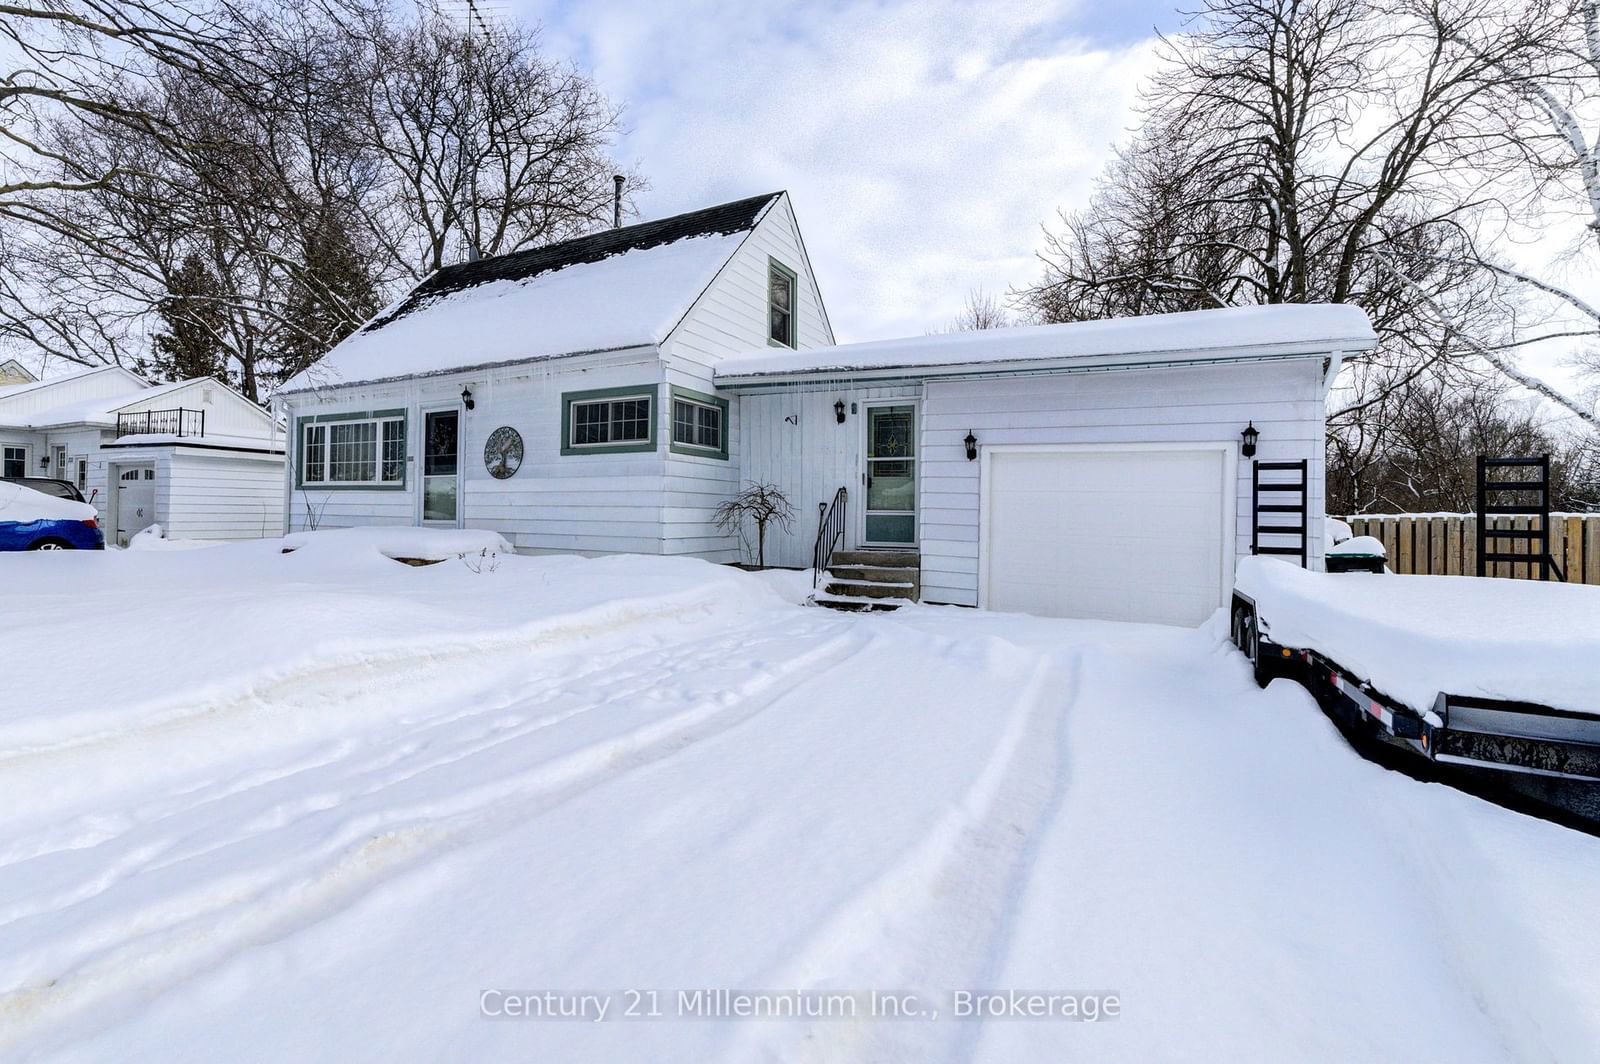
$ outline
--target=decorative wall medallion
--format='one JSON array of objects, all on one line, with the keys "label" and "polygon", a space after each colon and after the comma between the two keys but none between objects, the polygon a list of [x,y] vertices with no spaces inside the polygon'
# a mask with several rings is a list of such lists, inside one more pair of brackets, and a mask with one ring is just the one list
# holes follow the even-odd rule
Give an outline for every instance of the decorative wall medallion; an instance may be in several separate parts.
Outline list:
[{"label": "decorative wall medallion", "polygon": [[503,426],[494,430],[487,439],[484,452],[484,462],[487,470],[495,479],[508,479],[517,472],[524,458],[524,444],[519,432],[511,426]]}]

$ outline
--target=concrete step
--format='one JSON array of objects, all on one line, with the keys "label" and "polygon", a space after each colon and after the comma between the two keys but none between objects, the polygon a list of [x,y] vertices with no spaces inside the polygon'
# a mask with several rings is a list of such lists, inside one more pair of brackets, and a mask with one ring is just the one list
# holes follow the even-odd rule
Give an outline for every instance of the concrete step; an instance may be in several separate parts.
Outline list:
[{"label": "concrete step", "polygon": [[843,612],[889,612],[897,609],[907,601],[900,599],[878,600],[856,597],[832,595],[824,592],[813,595],[810,601],[814,605]]},{"label": "concrete step", "polygon": [[826,584],[825,593],[830,596],[876,599],[900,599],[913,602],[916,597],[914,585],[908,585],[832,580]]},{"label": "concrete step", "polygon": [[920,568],[920,554],[915,551],[871,550],[857,550],[853,551],[834,551],[829,560],[829,566],[860,566],[884,568]]},{"label": "concrete step", "polygon": [[871,566],[854,566],[834,565],[823,571],[825,578],[848,582],[901,584],[915,586],[919,581],[919,570],[906,568]]}]

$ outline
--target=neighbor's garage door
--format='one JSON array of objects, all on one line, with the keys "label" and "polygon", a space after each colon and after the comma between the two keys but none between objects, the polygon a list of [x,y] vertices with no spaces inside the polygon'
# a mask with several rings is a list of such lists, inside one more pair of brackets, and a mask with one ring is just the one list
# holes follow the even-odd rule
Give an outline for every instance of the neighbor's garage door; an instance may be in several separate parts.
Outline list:
[{"label": "neighbor's garage door", "polygon": [[1220,450],[997,450],[989,454],[985,498],[986,563],[984,603],[988,608],[1063,617],[1198,624],[1223,602],[1223,550],[1232,491],[1224,484],[1224,452]]}]

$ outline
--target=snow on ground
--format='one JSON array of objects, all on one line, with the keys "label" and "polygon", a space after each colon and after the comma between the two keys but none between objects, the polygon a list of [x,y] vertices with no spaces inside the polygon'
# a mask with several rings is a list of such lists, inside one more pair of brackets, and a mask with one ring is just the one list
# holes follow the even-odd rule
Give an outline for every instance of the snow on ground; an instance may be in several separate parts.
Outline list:
[{"label": "snow on ground", "polygon": [[1280,559],[1253,557],[1240,560],[1236,586],[1256,602],[1265,634],[1280,645],[1321,651],[1381,691],[1420,711],[1430,710],[1438,693],[1527,701],[1564,709],[1595,711],[1600,702],[1600,588],[1582,585],[1454,576],[1310,573]]},{"label": "snow on ground", "polygon": [[399,526],[369,526],[296,532],[282,538],[282,548],[291,551],[327,544],[336,552],[366,548],[393,559],[445,561],[465,554],[490,553],[511,554],[515,548],[500,535],[491,531],[464,529],[439,529]]},{"label": "snow on ground", "polygon": [[163,526],[158,523],[153,523],[131,537],[125,549],[139,551],[184,550],[205,549],[222,545],[226,541],[174,539],[166,537]]},{"label": "snow on ground", "polygon": [[[886,615],[843,615],[785,602],[804,574],[748,574],[687,559],[503,557],[497,567],[401,566],[358,544],[282,555],[276,542],[197,551],[0,557],[0,633],[8,649],[0,769],[0,1056],[112,1061],[240,1059],[858,1060],[1225,1059],[1582,1059],[1600,1039],[1597,840],[1381,770],[1352,755],[1302,692],[1280,681],[1261,693],[1219,631],[1035,619],[929,606]],[[913,992],[935,1020],[679,1018],[679,988]],[[1121,1018],[1096,1022],[954,1019],[955,989],[1117,993]],[[495,991],[592,993],[609,1007],[606,1022],[484,1018],[509,1000]],[[103,649],[60,667],[57,649],[83,641],[84,617],[103,617]],[[629,989],[659,991],[660,1019],[620,1019]]]}]

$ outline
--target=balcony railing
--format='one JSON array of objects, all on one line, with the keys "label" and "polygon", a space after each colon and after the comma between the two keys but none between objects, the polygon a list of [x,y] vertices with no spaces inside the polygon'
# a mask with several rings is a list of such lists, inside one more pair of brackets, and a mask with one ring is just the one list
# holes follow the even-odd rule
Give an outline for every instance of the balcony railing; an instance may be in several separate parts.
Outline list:
[{"label": "balcony railing", "polygon": [[181,437],[203,436],[205,432],[205,411],[180,408],[117,414],[117,436],[157,434]]}]

